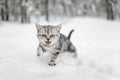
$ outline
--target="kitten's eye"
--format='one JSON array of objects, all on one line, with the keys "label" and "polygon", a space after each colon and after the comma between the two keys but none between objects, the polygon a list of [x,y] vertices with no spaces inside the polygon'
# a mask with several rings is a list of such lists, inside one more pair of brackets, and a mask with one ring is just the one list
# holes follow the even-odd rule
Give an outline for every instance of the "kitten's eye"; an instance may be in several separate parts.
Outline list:
[{"label": "kitten's eye", "polygon": [[50,37],[55,37],[55,35],[51,35]]},{"label": "kitten's eye", "polygon": [[40,34],[37,36],[46,37],[46,35],[44,34]]},{"label": "kitten's eye", "polygon": [[43,34],[40,36],[45,37],[47,36]]},{"label": "kitten's eye", "polygon": [[59,35],[54,35],[57,36]]}]

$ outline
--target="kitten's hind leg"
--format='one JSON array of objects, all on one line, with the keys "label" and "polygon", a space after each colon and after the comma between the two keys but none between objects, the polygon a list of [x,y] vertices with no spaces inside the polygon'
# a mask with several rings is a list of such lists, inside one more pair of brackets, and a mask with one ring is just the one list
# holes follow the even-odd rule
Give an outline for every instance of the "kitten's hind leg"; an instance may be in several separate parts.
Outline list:
[{"label": "kitten's hind leg", "polygon": [[72,45],[72,44],[68,46],[68,52],[72,53],[73,55],[73,57],[77,58],[76,48]]},{"label": "kitten's hind leg", "polygon": [[38,47],[37,50],[37,56],[39,60],[42,60],[43,56],[43,51],[41,47]]},{"label": "kitten's hind leg", "polygon": [[74,52],[73,55],[73,57],[77,58],[78,56],[76,52]]},{"label": "kitten's hind leg", "polygon": [[56,60],[59,54],[59,52],[58,52],[54,54],[52,54],[52,57],[49,63],[48,64],[48,65],[53,66],[57,65],[56,64]]}]

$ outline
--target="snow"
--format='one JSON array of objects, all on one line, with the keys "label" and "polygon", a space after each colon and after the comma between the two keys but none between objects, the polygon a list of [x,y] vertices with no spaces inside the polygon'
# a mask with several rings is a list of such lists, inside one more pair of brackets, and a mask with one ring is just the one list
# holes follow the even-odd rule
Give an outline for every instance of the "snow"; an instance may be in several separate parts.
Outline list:
[{"label": "snow", "polygon": [[[72,35],[71,40],[76,47],[77,48],[78,58],[74,58],[68,53],[61,53],[57,61],[57,65],[53,67],[47,65],[51,55],[49,52],[45,53],[43,58],[42,60],[38,60],[36,56],[36,50],[38,43],[38,41],[36,35],[36,30],[34,26],[34,24],[23,24],[8,22],[1,22],[0,25],[0,80],[68,80],[116,80],[120,80],[120,36],[119,38],[120,32],[120,23],[116,21],[113,22],[100,19],[90,18],[73,18],[75,19],[65,21],[64,23],[61,32],[62,33],[66,35],[68,35],[68,34],[71,29],[75,29],[75,31]],[[56,24],[62,22],[62,21],[57,22],[53,21],[46,24]],[[47,22],[42,22],[40,23],[44,24]]]}]

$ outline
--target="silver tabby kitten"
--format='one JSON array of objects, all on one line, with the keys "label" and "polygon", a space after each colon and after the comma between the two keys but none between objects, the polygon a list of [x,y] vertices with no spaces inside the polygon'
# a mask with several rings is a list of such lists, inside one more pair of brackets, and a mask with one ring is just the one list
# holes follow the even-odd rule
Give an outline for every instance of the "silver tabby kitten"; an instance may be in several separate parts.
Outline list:
[{"label": "silver tabby kitten", "polygon": [[37,32],[37,36],[39,41],[39,45],[37,51],[37,55],[38,57],[42,57],[43,53],[47,51],[47,52],[51,52],[52,54],[52,56],[50,62],[48,64],[51,66],[55,66],[56,64],[56,60],[59,54],[62,52],[68,51],[74,53],[75,58],[77,56],[75,47],[74,47],[70,41],[70,37],[72,33],[74,30],[71,30],[71,31],[68,36],[67,38],[65,35],[64,35],[60,33],[61,25],[54,26],[52,25],[42,25],[36,24]]}]

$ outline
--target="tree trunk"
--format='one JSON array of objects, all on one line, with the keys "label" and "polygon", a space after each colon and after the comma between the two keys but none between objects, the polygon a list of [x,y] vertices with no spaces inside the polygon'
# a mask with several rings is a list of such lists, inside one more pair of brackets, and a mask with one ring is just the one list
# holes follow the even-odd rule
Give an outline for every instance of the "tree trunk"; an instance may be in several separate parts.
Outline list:
[{"label": "tree trunk", "polygon": [[63,7],[63,11],[66,16],[67,11],[65,2],[63,1],[65,0],[62,0],[61,3]]},{"label": "tree trunk", "polygon": [[27,15],[26,10],[26,6],[21,6],[21,23],[23,23],[27,22]]},{"label": "tree trunk", "polygon": [[5,20],[4,17],[4,10],[5,9],[1,8],[1,20],[5,21],[3,20]]},{"label": "tree trunk", "polygon": [[9,9],[8,4],[8,0],[4,0],[6,1],[1,1],[1,19],[4,20],[9,21]]},{"label": "tree trunk", "polygon": [[20,9],[21,13],[21,23],[25,23],[28,22],[27,15],[27,6],[25,5],[27,1],[25,0],[21,0],[20,5],[21,11]]},{"label": "tree trunk", "polygon": [[8,0],[5,0],[5,11],[6,9],[5,14],[5,20],[8,21],[9,21],[9,11],[8,4]]},{"label": "tree trunk", "polygon": [[46,16],[46,20],[49,21],[49,8],[48,10],[49,1],[47,0],[45,0],[45,10]]},{"label": "tree trunk", "polygon": [[114,20],[114,14],[112,4],[113,3],[109,1],[111,0],[105,0],[106,4],[106,11],[107,19],[110,20]]}]

